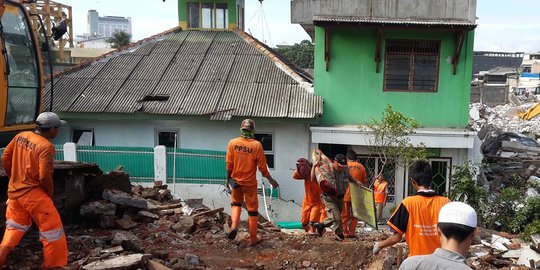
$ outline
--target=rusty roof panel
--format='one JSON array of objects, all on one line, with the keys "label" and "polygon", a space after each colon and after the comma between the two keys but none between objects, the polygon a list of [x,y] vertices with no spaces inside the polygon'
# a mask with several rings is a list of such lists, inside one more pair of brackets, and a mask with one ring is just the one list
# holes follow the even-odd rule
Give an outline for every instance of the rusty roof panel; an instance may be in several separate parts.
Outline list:
[{"label": "rusty roof panel", "polygon": [[291,77],[278,67],[277,68],[276,63],[267,57],[262,57],[258,68],[259,72],[259,76],[257,81],[267,83],[291,84],[296,84],[297,82]]},{"label": "rusty roof panel", "polygon": [[237,55],[232,66],[230,74],[227,81],[234,82],[257,82],[260,72],[259,68],[261,59],[266,56],[256,55]]},{"label": "rusty roof panel", "polygon": [[163,80],[157,85],[151,95],[158,96],[167,96],[169,97],[167,101],[148,101],[142,102],[144,112],[156,114],[176,114],[191,84],[191,81],[167,81]]},{"label": "rusty roof panel", "polygon": [[217,32],[211,31],[189,31],[189,33],[178,52],[180,54],[206,54]]},{"label": "rusty roof panel", "polygon": [[159,80],[163,75],[169,64],[174,56],[174,54],[159,54],[152,56],[145,56],[141,61],[136,67],[130,77],[130,79],[141,80]]},{"label": "rusty roof panel", "polygon": [[193,80],[198,71],[200,66],[204,59],[204,55],[202,54],[189,55],[185,54],[176,54],[172,59],[163,77],[163,80]]},{"label": "rusty roof panel", "polygon": [[322,115],[323,107],[323,98],[307,91],[300,86],[290,86],[291,93],[289,109],[288,110],[288,117],[293,118],[300,118],[304,119],[311,118]]},{"label": "rusty roof panel", "polygon": [[220,81],[224,82],[228,76],[235,57],[234,55],[207,55],[201,66],[195,79],[197,81]]},{"label": "rusty roof panel", "polygon": [[159,80],[128,80],[119,90],[109,104],[105,110],[106,112],[119,113],[132,113],[141,109],[141,100],[142,100],[153,91]]},{"label": "rusty roof panel", "polygon": [[225,84],[224,82],[193,82],[193,83],[186,96],[182,103],[181,107],[178,112],[178,114],[189,115],[201,115],[210,114],[214,113],[216,108]]},{"label": "rusty roof panel", "polygon": [[131,74],[134,69],[139,63],[143,57],[142,55],[122,54],[110,59],[102,70],[97,74],[95,78],[102,79],[125,79]]},{"label": "rusty roof panel", "polygon": [[70,105],[69,111],[74,112],[103,112],[112,99],[125,81],[124,79],[94,79],[88,86],[85,90],[71,106]]},{"label": "rusty roof panel", "polygon": [[258,94],[255,101],[252,116],[257,117],[287,117],[287,115],[290,99],[290,89],[291,85],[271,84],[260,84],[257,92]]},{"label": "rusty roof panel", "polygon": [[255,99],[257,94],[258,83],[228,83],[225,87],[222,96],[218,105],[216,111],[234,116],[250,116],[253,109]]}]

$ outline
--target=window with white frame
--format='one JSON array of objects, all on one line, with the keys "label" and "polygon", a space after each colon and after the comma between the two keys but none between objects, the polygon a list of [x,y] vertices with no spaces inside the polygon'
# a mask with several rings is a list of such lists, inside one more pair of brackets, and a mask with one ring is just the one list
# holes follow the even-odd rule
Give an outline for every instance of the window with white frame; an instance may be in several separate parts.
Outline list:
[{"label": "window with white frame", "polygon": [[274,161],[274,155],[275,155],[274,151],[273,134],[271,133],[256,133],[254,139],[260,141],[263,147],[263,148],[266,158],[268,166],[271,170],[275,168]]},{"label": "window with white frame", "polygon": [[162,145],[166,147],[167,148],[178,148],[179,146],[179,132],[175,130],[156,130],[155,135],[155,145]]},{"label": "window with white frame", "polygon": [[94,144],[94,133],[93,129],[91,129],[85,128],[87,129],[79,128],[73,128],[72,131],[71,137],[71,141],[79,145],[93,146]]}]

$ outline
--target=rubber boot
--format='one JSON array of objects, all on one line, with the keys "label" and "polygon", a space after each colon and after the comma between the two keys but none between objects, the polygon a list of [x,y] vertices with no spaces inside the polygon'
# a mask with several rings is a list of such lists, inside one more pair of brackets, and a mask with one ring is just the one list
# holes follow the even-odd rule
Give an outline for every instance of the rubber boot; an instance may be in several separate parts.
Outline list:
[{"label": "rubber boot", "polygon": [[236,237],[238,230],[238,226],[240,218],[241,211],[241,207],[239,206],[232,206],[231,211],[231,221],[232,219],[231,225],[231,229],[227,236],[230,240],[234,240]]},{"label": "rubber boot", "polygon": [[8,247],[0,246],[0,269],[1,269],[6,265],[7,259],[12,250],[12,249]]},{"label": "rubber boot", "polygon": [[257,234],[258,224],[258,217],[256,216],[250,216],[248,219],[249,232],[250,236],[250,246],[254,246],[262,242],[262,236]]},{"label": "rubber boot", "polygon": [[356,236],[356,230],[358,222],[358,219],[353,217],[352,216],[349,228],[349,232],[348,236],[346,233],[345,235],[350,238],[355,238]]}]

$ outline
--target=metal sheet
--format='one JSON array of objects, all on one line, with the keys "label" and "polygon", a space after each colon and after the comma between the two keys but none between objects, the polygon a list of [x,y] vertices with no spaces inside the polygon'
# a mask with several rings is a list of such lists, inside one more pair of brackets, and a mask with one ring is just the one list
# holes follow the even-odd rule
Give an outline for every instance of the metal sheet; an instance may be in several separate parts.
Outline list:
[{"label": "metal sheet", "polygon": [[104,111],[106,112],[119,113],[132,113],[137,111],[141,109],[141,104],[140,100],[144,99],[148,94],[152,93],[155,87],[158,83],[158,80],[128,80],[119,90]]},{"label": "metal sheet", "polygon": [[181,47],[178,53],[181,54],[205,54],[210,46],[217,32],[209,31],[189,31],[189,33]]},{"label": "metal sheet", "polygon": [[232,66],[230,74],[228,78],[228,82],[257,82],[261,72],[259,68],[260,63],[265,56],[257,55],[236,55],[234,62]]},{"label": "metal sheet", "polygon": [[130,76],[130,80],[159,80],[163,75],[169,64],[173,58],[174,54],[154,54],[147,56],[145,56],[135,68]]},{"label": "metal sheet", "polygon": [[133,55],[125,53],[127,54],[122,54],[110,59],[105,66],[95,77],[99,79],[125,79],[131,74],[133,70],[139,63],[143,57],[142,55]]},{"label": "metal sheet", "polygon": [[309,92],[305,89],[300,86],[291,86],[290,88],[291,94],[288,115],[289,118],[301,118],[305,119],[314,118],[322,115],[323,105],[323,99],[321,96],[317,96]]},{"label": "metal sheet", "polygon": [[94,79],[72,105],[67,109],[71,112],[103,112],[122,85],[126,81],[123,79]]},{"label": "metal sheet", "polygon": [[227,114],[231,116],[251,116],[254,105],[255,98],[257,97],[258,83],[227,83],[224,90],[216,110],[217,112],[221,112]]},{"label": "metal sheet", "polygon": [[169,99],[166,101],[155,101],[143,102],[143,106],[142,110],[145,112],[157,114],[176,114],[191,84],[191,81],[168,81],[162,80],[154,89],[151,95],[168,95]]},{"label": "metal sheet", "polygon": [[276,66],[276,63],[267,57],[261,57],[260,64],[258,68],[259,72],[259,76],[257,81],[267,83],[291,84],[298,84],[293,78],[288,75],[282,70]]},{"label": "metal sheet", "polygon": [[235,55],[207,55],[204,59],[196,77],[194,81],[219,81],[224,82],[227,78],[234,60]]},{"label": "metal sheet", "polygon": [[177,113],[185,115],[203,115],[207,114],[210,115],[215,112],[216,107],[222,92],[224,88],[225,82],[193,82],[193,83],[190,89],[182,103],[182,105]]},{"label": "metal sheet", "polygon": [[288,110],[290,99],[290,90],[288,85],[276,84],[260,84],[257,90],[257,96],[255,100],[254,107],[252,112],[252,116],[257,117],[287,117]]},{"label": "metal sheet", "polygon": [[381,18],[370,18],[339,16],[340,17],[328,16],[314,16],[313,19],[314,22],[331,22],[354,23],[384,24],[401,25],[421,25],[444,26],[476,26],[476,24],[467,21],[447,20],[427,20],[405,19]]},{"label": "metal sheet", "polygon": [[352,210],[353,216],[359,220],[364,222],[377,230],[378,230],[376,215],[375,204],[374,199],[373,190],[363,186],[360,186],[354,183],[349,183],[349,185],[351,196],[351,200]]},{"label": "metal sheet", "polygon": [[193,80],[197,73],[201,64],[204,59],[204,55],[202,54],[191,55],[185,54],[177,54],[172,58],[170,63],[163,76],[163,80]]}]

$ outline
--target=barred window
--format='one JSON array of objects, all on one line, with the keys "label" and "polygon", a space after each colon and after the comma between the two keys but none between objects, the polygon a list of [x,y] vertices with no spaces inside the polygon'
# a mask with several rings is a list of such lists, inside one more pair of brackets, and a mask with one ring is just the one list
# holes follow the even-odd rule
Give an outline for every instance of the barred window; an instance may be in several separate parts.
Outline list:
[{"label": "barred window", "polygon": [[391,40],[386,40],[384,91],[405,91],[428,92],[436,92],[438,87],[440,41],[427,41],[423,40],[417,41]]}]

